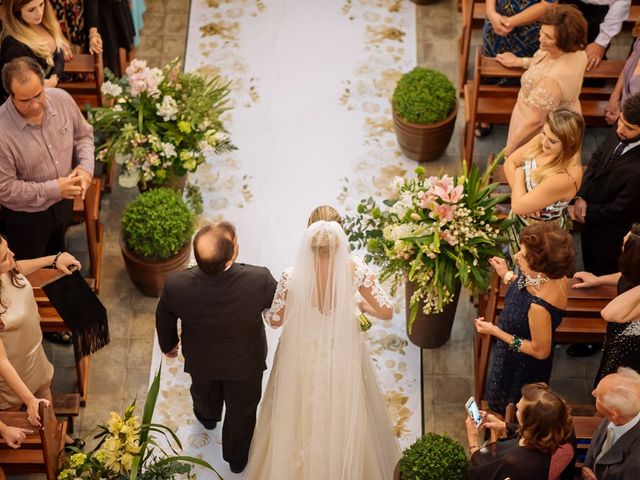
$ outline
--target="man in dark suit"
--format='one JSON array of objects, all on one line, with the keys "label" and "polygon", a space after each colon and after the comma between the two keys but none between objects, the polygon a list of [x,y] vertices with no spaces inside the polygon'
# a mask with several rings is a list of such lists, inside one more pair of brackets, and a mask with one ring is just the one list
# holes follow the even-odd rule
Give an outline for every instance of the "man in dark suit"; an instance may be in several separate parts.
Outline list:
[{"label": "man in dark suit", "polygon": [[596,410],[605,418],[595,431],[585,459],[582,474],[584,480],[637,480],[640,476],[640,374],[629,368],[621,367],[617,373],[608,375],[601,380],[593,392],[596,402]]},{"label": "man in dark suit", "polygon": [[573,221],[584,223],[581,233],[583,255],[585,270],[598,275],[603,275],[619,271],[618,262],[624,237],[634,222],[640,221],[640,94],[636,94],[626,100],[616,126],[612,128],[603,142],[593,154],[587,168],[574,206],[569,209]]},{"label": "man in dark suit", "polygon": [[[156,311],[156,326],[161,350],[169,357],[177,356],[180,339],[185,360],[185,371],[192,377],[191,394],[193,399],[195,416],[206,429],[214,429],[221,418],[223,402],[226,410],[222,434],[223,457],[230,465],[232,473],[240,473],[246,465],[255,424],[257,407],[261,397],[261,388],[267,350],[265,331],[261,316],[262,311],[271,306],[277,283],[267,268],[235,263],[238,247],[235,230],[229,222],[224,222],[202,228],[196,235],[193,244],[197,267],[173,274],[167,280]],[[182,320],[182,335],[178,337],[177,319]]]}]

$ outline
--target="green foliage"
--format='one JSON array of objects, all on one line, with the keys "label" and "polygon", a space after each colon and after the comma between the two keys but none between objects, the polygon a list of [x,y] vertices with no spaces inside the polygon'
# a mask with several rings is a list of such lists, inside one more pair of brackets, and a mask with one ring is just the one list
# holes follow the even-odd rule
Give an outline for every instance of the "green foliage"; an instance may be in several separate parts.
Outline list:
[{"label": "green foliage", "polygon": [[180,252],[190,241],[195,229],[195,215],[182,198],[180,194],[170,189],[163,188],[150,190],[141,194],[126,207],[122,217],[122,230],[124,239],[129,250],[137,256],[150,260],[160,260],[167,259]]},{"label": "green foliage", "polygon": [[395,89],[392,99],[396,114],[404,120],[408,122],[420,124],[432,124],[443,120],[450,114],[456,103],[456,89],[448,78],[443,74],[437,71],[421,67],[417,67],[402,76]]},{"label": "green foliage", "polygon": [[463,447],[457,442],[449,437],[432,433],[427,433],[406,449],[400,462],[401,480],[466,480],[469,463]]},{"label": "green foliage", "polygon": [[197,184],[187,183],[185,191],[185,199],[191,210],[197,215],[202,215],[204,208],[204,202],[200,187]]},{"label": "green foliage", "polygon": [[410,300],[411,308],[408,325],[410,333],[419,307],[425,314],[438,313],[453,300],[457,286],[461,284],[473,291],[485,290],[488,286],[488,258],[500,255],[500,243],[504,238],[504,232],[514,221],[498,218],[495,206],[505,199],[505,195],[494,195],[497,183],[489,184],[489,176],[501,156],[482,175],[474,164],[468,174],[455,177],[449,175],[426,177],[424,168],[418,167],[414,178],[395,178],[393,196],[382,201],[380,206],[374,198],[362,199],[355,215],[345,218],[345,228],[353,249],[366,249],[365,261],[375,263],[381,267],[380,280],[392,279],[392,295],[396,292],[399,285],[407,280],[413,283],[415,290]]}]

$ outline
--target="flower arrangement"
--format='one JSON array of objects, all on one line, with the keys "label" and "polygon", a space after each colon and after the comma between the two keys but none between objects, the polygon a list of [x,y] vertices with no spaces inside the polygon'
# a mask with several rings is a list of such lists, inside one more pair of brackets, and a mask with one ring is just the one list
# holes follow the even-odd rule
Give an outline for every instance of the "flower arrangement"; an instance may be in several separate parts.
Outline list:
[{"label": "flower arrangement", "polygon": [[102,92],[109,106],[91,109],[90,120],[96,131],[105,135],[106,141],[98,150],[98,159],[103,161],[113,158],[123,167],[118,183],[125,187],[133,187],[140,183],[144,188],[149,181],[160,185],[173,178],[182,176],[189,172],[195,172],[198,166],[204,162],[208,154],[218,154],[235,149],[231,142],[220,117],[226,110],[226,98],[229,92],[228,84],[223,84],[217,76],[209,81],[194,73],[184,73],[177,59],[161,69],[147,67],[146,62],[134,59],[127,68],[125,77],[118,79],[107,72],[108,80],[102,84]]},{"label": "flower arrangement", "polygon": [[160,369],[153,380],[145,403],[142,421],[135,414],[135,401],[126,409],[123,417],[113,411],[106,425],[96,426],[98,432],[93,439],[100,439],[99,443],[92,451],[85,453],[71,446],[72,454],[64,458],[57,479],[62,480],[98,479],[105,480],[164,480],[175,479],[179,475],[186,475],[186,478],[196,478],[191,472],[193,463],[213,471],[222,480],[222,478],[209,463],[195,457],[180,455],[170,443],[170,447],[175,455],[169,455],[157,443],[151,432],[161,433],[167,439],[172,438],[178,449],[182,448],[179,439],[171,429],[163,425],[151,423],[152,417],[160,387]]},{"label": "flower arrangement", "polygon": [[492,195],[498,184],[489,184],[489,177],[499,158],[482,175],[474,164],[468,174],[455,177],[447,175],[426,177],[424,167],[415,168],[416,177],[408,179],[396,177],[393,185],[394,197],[384,201],[382,207],[372,198],[361,200],[356,215],[347,218],[346,228],[352,247],[356,249],[366,247],[365,261],[381,265],[380,281],[392,278],[392,295],[396,293],[399,283],[408,280],[414,284],[414,292],[410,300],[411,310],[407,327],[410,333],[420,304],[425,314],[442,312],[444,306],[452,301],[458,283],[473,290],[485,289],[489,280],[486,275],[488,258],[500,254],[498,243],[503,239],[502,234],[513,221],[508,219],[499,220],[495,207],[507,197]]}]

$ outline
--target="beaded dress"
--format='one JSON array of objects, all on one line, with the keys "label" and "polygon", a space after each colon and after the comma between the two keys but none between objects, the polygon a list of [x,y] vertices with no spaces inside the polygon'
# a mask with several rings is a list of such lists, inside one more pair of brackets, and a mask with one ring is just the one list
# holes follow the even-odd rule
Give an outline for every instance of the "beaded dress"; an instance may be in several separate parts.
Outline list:
[{"label": "beaded dress", "polygon": [[[503,414],[508,403],[516,403],[521,397],[521,389],[526,383],[543,382],[548,383],[552,368],[553,350],[546,359],[540,360],[521,352],[515,352],[509,349],[509,345],[501,341],[497,341],[494,350],[494,359],[488,380],[486,397],[492,411]],[[564,314],[563,310],[530,293],[524,285],[524,277],[520,276],[510,284],[505,299],[505,306],[499,318],[498,325],[502,330],[525,340],[531,340],[528,314],[531,304],[540,305],[548,311],[551,317],[552,331],[556,329],[560,323]]]},{"label": "beaded dress", "polygon": [[[521,75],[521,86],[516,104],[513,111],[510,123],[507,144],[515,148],[525,143],[539,131],[539,127],[530,121],[538,117],[543,121],[545,115],[561,106],[570,107],[581,113],[579,98],[584,74],[587,63],[587,57],[584,51],[565,53],[556,58],[551,58],[547,51],[537,50],[530,62],[530,67]],[[514,135],[520,135],[522,129],[532,129],[521,136],[519,144],[513,144]]]},{"label": "beaded dress", "polygon": [[[623,366],[632,368],[640,373],[640,318],[627,323],[607,322],[607,327],[604,340],[602,357],[600,366],[593,385],[597,385],[602,378],[607,375],[616,372],[619,367]],[[634,287],[623,276],[618,281],[617,290],[618,296]]]}]

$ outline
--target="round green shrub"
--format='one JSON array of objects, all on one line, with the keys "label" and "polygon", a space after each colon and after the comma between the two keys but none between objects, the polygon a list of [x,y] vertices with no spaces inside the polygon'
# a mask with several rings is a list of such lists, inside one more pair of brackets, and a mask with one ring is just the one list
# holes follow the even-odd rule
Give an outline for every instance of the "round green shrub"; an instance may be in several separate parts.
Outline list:
[{"label": "round green shrub", "polygon": [[150,260],[162,260],[170,258],[180,252],[191,240],[195,227],[195,215],[183,200],[180,193],[167,188],[149,190],[141,194],[126,207],[121,220],[123,236],[127,247],[135,255]]},{"label": "round green shrub", "polygon": [[469,462],[465,454],[464,448],[457,442],[449,437],[432,433],[427,433],[404,451],[400,464],[401,480],[461,480],[466,479]]},{"label": "round green shrub", "polygon": [[397,84],[392,99],[396,114],[405,121],[420,124],[432,124],[443,120],[450,114],[456,103],[456,89],[448,78],[440,72],[422,67],[415,67],[414,69],[403,75]]}]

